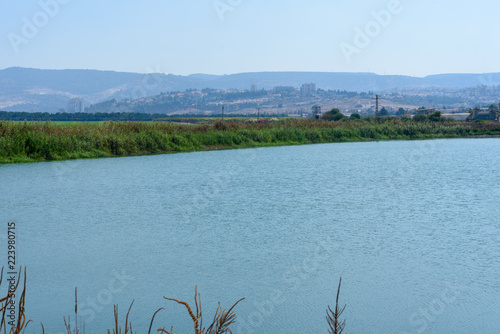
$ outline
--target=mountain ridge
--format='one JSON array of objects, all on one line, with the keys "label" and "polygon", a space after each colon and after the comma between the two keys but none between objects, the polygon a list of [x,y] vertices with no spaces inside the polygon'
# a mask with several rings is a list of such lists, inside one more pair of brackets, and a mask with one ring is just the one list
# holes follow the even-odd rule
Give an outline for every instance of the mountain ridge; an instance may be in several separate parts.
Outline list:
[{"label": "mountain ridge", "polygon": [[43,69],[16,67],[10,67],[0,71],[0,109],[10,111],[43,111],[54,112],[66,106],[66,101],[73,97],[82,97],[87,104],[100,102],[109,99],[131,99],[156,95],[162,92],[181,91],[188,89],[249,89],[253,83],[260,89],[270,89],[276,86],[292,86],[297,88],[306,83],[315,83],[316,87],[327,90],[370,91],[380,92],[398,89],[418,89],[434,87],[439,88],[462,88],[478,86],[493,86],[500,85],[500,73],[485,73],[479,74],[459,73],[436,74],[423,77],[415,77],[404,75],[382,75],[366,72],[320,72],[282,71],[252,72],[218,75],[198,73],[185,76],[179,75],[156,73],[148,74],[87,69]]}]

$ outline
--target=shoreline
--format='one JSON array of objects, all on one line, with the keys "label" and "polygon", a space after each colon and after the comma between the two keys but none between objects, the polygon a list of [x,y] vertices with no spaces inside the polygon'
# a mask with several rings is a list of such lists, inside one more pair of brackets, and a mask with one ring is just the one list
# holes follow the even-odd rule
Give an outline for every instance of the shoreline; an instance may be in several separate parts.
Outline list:
[{"label": "shoreline", "polygon": [[69,160],[153,155],[249,148],[301,145],[342,142],[356,142],[469,138],[500,138],[500,123],[415,122],[411,121],[390,120],[379,123],[368,121],[356,121],[340,122],[305,120],[284,120],[274,123],[254,124],[218,121],[209,125],[184,125],[164,123],[120,122],[105,122],[101,124],[84,123],[76,124],[52,124],[48,122],[26,122],[18,123],[0,120],[0,164],[11,164]]}]

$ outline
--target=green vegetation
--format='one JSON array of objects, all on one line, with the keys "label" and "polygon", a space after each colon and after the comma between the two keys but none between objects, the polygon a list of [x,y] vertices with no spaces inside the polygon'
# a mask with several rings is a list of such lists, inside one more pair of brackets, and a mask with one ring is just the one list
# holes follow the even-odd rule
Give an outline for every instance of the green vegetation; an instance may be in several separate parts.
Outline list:
[{"label": "green vegetation", "polygon": [[[164,121],[190,123],[195,123],[213,121],[220,117],[220,115],[204,116],[182,115],[173,115],[169,116],[164,113],[153,114],[145,113],[121,112],[85,113],[44,113],[38,112],[34,113],[28,112],[12,112],[0,111],[0,120],[21,121],[41,121],[64,122],[91,122],[114,121]],[[245,115],[239,115],[231,114],[224,116],[232,119],[243,118],[249,118]]]},{"label": "green vegetation", "polygon": [[428,120],[426,116],[424,115],[416,115],[413,117],[413,121],[418,122],[426,122],[424,121]]},{"label": "green vegetation", "polygon": [[379,115],[382,116],[388,116],[389,114],[388,110],[384,107],[380,110]]},{"label": "green vegetation", "polygon": [[407,118],[396,119],[389,117],[376,118],[372,117],[353,120],[349,120],[344,116],[338,122],[321,120],[297,119],[284,119],[274,122],[247,123],[231,120],[223,122],[217,120],[211,124],[193,125],[186,125],[161,122],[112,122],[88,123],[78,122],[66,124],[47,122],[24,122],[0,121],[0,163],[12,163],[89,158],[166,153],[221,149],[285,145],[357,141],[408,139],[450,138],[483,135],[500,135],[500,124],[492,122],[470,123],[444,121],[432,122],[426,117],[421,123]]},{"label": "green vegetation", "polygon": [[347,116],[343,115],[340,111],[339,109],[335,108],[323,114],[322,118],[325,120],[334,121],[346,120],[347,118]]},{"label": "green vegetation", "polygon": [[427,117],[429,121],[434,122],[438,122],[442,120],[441,111],[436,111],[432,113]]}]

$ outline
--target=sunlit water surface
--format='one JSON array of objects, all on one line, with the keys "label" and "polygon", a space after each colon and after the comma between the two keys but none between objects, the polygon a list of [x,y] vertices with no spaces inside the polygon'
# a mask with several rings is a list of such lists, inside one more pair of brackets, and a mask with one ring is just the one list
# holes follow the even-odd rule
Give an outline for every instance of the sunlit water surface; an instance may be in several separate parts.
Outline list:
[{"label": "sunlit water surface", "polygon": [[166,307],[156,317],[153,328],[174,326],[174,333],[192,333],[192,322],[184,307],[162,297],[167,296],[192,302],[196,284],[200,293],[207,326],[219,301],[226,308],[241,297],[247,298],[235,308],[238,319],[232,330],[234,334],[326,333],[325,308],[334,304],[338,281],[342,275],[341,303],[347,305],[344,315],[349,333],[500,333],[500,139],[458,139],[450,140],[343,143],[45,163],[0,166],[1,258],[3,265],[7,264],[6,235],[8,221],[17,223],[17,264],[28,267],[27,314],[33,321],[26,333],[40,333],[42,320],[47,333],[64,333],[63,316],[70,316],[74,325],[74,288],[78,287],[79,325],[88,333],[104,333],[113,326],[113,304],[119,304],[120,322],[123,328],[127,308],[135,298],[129,320],[138,333],[147,333],[152,315],[159,307]]}]

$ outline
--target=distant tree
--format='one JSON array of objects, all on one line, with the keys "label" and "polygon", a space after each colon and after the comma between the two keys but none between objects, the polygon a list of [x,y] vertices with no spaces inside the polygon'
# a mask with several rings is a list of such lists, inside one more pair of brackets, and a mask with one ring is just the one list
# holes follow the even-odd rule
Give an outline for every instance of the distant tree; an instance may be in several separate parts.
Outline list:
[{"label": "distant tree", "polygon": [[413,121],[418,122],[423,122],[427,120],[427,117],[424,115],[416,115],[413,117]]},{"label": "distant tree", "polygon": [[491,104],[489,107],[490,110],[499,110],[499,106],[495,104]]},{"label": "distant tree", "polygon": [[379,115],[380,116],[388,116],[389,114],[388,110],[384,107],[380,110]]},{"label": "distant tree", "polygon": [[404,108],[399,108],[397,112],[396,111],[396,115],[404,115],[406,112]]},{"label": "distant tree", "polygon": [[334,121],[338,121],[343,119],[347,119],[347,117],[341,113],[340,114],[340,110],[336,108],[333,108],[333,109],[323,114],[322,118],[326,120]]},{"label": "distant tree", "polygon": [[442,119],[441,114],[442,116],[441,111],[436,111],[432,113],[427,117],[430,121],[435,122],[441,121]]},{"label": "distant tree", "polygon": [[352,115],[351,113],[350,119],[354,120],[362,118],[361,117],[359,113],[353,113]]}]

